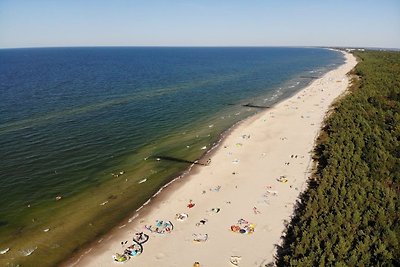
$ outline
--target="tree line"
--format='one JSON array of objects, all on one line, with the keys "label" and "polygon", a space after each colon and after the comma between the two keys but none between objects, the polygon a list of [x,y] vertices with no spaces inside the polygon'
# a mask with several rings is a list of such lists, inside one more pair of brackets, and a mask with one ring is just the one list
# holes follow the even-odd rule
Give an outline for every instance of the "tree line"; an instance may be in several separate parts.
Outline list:
[{"label": "tree line", "polygon": [[400,52],[376,51],[358,51],[353,54],[358,58],[359,62],[352,72],[352,84],[349,89],[351,91],[334,105],[334,112],[327,118],[317,141],[314,156],[317,162],[316,169],[307,189],[301,196],[297,204],[294,215],[288,224],[276,257],[276,265],[281,266],[400,266],[400,110]]}]

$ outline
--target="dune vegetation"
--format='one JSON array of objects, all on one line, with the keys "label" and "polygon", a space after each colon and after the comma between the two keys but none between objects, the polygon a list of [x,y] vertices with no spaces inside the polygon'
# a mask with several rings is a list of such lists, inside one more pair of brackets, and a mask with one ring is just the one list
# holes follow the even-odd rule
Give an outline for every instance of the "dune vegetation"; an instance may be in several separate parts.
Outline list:
[{"label": "dune vegetation", "polygon": [[283,239],[282,245],[278,247],[276,262],[278,266],[400,266],[400,113],[400,52],[377,51],[353,52],[360,62],[351,73],[353,77],[349,93],[335,104],[331,113],[328,117],[317,141],[314,156],[317,163],[315,173],[309,183],[309,187],[301,196],[292,219],[288,224]]}]

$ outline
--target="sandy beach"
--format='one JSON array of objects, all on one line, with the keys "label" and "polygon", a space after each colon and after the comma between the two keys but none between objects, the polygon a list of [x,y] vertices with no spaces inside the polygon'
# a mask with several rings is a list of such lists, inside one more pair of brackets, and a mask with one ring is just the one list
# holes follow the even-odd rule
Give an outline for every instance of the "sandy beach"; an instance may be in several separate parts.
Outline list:
[{"label": "sandy beach", "polygon": [[206,166],[195,166],[190,173],[164,190],[132,218],[123,223],[101,239],[81,256],[65,264],[65,266],[107,266],[118,265],[111,257],[116,253],[122,253],[131,245],[136,233],[142,232],[149,236],[149,240],[142,244],[143,252],[124,263],[127,266],[193,266],[194,262],[199,262],[201,267],[242,266],[264,266],[274,260],[275,245],[280,243],[285,221],[290,219],[294,205],[300,193],[306,188],[312,165],[311,152],[325,115],[336,98],[346,91],[349,81],[346,75],[357,63],[355,57],[345,52],[346,63],[327,73],[293,96],[269,109],[239,123],[210,155],[210,163]]}]

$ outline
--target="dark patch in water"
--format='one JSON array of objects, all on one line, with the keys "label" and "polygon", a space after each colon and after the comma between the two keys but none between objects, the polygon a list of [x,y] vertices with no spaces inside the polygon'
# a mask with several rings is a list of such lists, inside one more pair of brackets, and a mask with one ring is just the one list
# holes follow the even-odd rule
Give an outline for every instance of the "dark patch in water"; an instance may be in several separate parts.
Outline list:
[{"label": "dark patch in water", "polygon": [[300,78],[313,79],[317,79],[320,77],[316,76],[300,76]]},{"label": "dark patch in water", "polygon": [[245,107],[258,108],[263,109],[267,109],[271,107],[267,106],[264,106],[254,105],[250,103],[246,104],[241,106]]},{"label": "dark patch in water", "polygon": [[200,165],[205,166],[206,164],[201,163],[197,161],[191,161],[183,159],[176,158],[167,156],[154,156],[150,158],[171,161],[175,162],[184,163]]}]

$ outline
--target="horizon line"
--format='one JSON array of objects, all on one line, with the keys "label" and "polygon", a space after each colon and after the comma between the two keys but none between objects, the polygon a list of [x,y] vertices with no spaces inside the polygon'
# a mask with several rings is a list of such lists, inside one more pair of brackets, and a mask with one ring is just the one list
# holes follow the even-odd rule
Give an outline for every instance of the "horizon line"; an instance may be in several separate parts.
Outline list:
[{"label": "horizon line", "polygon": [[400,48],[390,47],[379,47],[357,46],[321,46],[299,45],[77,45],[75,46],[37,46],[15,47],[0,47],[0,50],[23,49],[40,49],[73,48],[286,48],[342,48],[361,49],[359,48],[368,49],[381,49],[399,51]]}]

